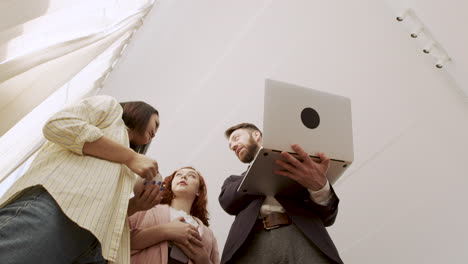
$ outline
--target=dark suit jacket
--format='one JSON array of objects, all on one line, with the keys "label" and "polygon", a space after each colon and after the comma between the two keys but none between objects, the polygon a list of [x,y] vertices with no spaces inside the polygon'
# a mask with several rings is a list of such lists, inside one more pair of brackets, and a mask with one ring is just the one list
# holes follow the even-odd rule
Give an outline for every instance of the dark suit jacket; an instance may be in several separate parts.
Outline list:
[{"label": "dark suit jacket", "polygon": [[[290,188],[276,195],[275,198],[283,207],[294,223],[307,237],[311,241],[325,254],[331,259],[337,263],[341,264],[343,263],[334,244],[325,228],[333,224],[337,214],[339,200],[332,187],[332,197],[330,203],[326,206],[322,206],[315,203],[311,200],[309,193],[306,188],[298,185]],[[246,240],[253,227],[265,198],[263,195],[251,195],[237,191],[245,173],[240,176],[231,176],[226,179],[223,185],[219,199],[220,204],[227,213],[236,216],[229,233],[222,255],[221,263],[227,263]]]}]

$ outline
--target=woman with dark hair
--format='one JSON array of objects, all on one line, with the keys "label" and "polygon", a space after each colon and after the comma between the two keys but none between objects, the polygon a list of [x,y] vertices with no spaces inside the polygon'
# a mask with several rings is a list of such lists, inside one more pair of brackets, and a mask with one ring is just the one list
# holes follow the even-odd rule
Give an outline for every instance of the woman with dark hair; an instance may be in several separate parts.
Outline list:
[{"label": "woman with dark hair", "polygon": [[[54,114],[46,123],[42,130],[48,142],[42,146],[28,171],[16,181],[0,200],[0,263],[105,263],[109,262],[130,263],[129,231],[127,221],[127,215],[154,207],[160,200],[160,188],[153,179],[158,175],[158,165],[156,161],[143,155],[159,127],[159,114],[153,107],[143,102],[128,102],[120,104],[111,96],[94,96],[85,99]],[[137,175],[149,182],[129,200]]]},{"label": "woman with dark hair", "polygon": [[155,263],[175,263],[216,264],[220,261],[216,238],[209,228],[207,206],[207,191],[204,179],[198,171],[191,167],[183,167],[164,179],[165,190],[161,193],[163,197],[160,204],[149,210],[137,213],[129,218],[131,233],[132,264]]},{"label": "woman with dark hair", "polygon": [[[122,118],[125,124],[128,129],[129,137],[134,137],[139,135],[146,135],[147,131],[148,130],[148,136],[153,137],[159,127],[159,114],[157,110],[148,104],[144,102],[140,101],[133,101],[131,102],[121,102],[120,104],[123,110]],[[150,144],[151,140],[145,139],[150,142],[146,144],[139,143],[134,141],[130,141],[130,147],[140,154],[145,154]],[[154,127],[148,128],[148,125],[153,125],[154,123]]]}]

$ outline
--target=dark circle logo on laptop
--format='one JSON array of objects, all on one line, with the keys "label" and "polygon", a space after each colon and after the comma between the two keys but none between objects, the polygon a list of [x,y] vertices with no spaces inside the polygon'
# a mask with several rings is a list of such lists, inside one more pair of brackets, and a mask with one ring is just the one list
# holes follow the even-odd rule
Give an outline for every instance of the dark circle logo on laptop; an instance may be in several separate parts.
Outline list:
[{"label": "dark circle logo on laptop", "polygon": [[309,107],[305,108],[304,108],[301,113],[301,119],[303,123],[307,128],[314,129],[318,127],[320,123],[320,117],[318,113],[313,109]]}]

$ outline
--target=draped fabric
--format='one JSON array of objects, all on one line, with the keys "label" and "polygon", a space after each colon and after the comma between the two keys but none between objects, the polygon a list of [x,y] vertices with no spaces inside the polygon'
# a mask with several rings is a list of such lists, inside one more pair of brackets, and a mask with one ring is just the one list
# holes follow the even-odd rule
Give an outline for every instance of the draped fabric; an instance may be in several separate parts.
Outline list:
[{"label": "draped fabric", "polygon": [[134,33],[142,24],[143,20],[154,4],[153,0],[3,0],[0,3],[0,121],[0,196],[6,187],[1,185],[2,181],[41,146],[44,141],[42,134],[42,126],[47,118],[66,105],[74,102],[88,95],[97,93],[123,53]]}]

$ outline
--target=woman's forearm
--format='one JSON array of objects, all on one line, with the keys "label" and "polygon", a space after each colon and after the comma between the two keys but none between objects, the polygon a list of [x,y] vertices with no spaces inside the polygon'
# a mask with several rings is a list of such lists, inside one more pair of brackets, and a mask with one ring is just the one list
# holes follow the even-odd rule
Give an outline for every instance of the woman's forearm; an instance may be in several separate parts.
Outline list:
[{"label": "woman's forearm", "polygon": [[164,225],[160,225],[144,229],[139,232],[131,237],[131,250],[137,250],[144,249],[164,241],[170,240],[167,230],[166,225],[162,224]]},{"label": "woman's forearm", "polygon": [[86,142],[83,147],[83,154],[122,164],[126,164],[130,160],[137,154],[130,148],[118,143],[111,139],[105,136],[103,136],[97,140],[93,142]]},{"label": "woman's forearm", "polygon": [[87,155],[118,163],[124,164],[131,170],[139,176],[148,180],[152,180],[158,173],[158,166],[157,162],[142,154],[137,153],[130,148],[120,144],[105,136],[104,136],[93,142],[86,142],[83,147],[83,153]]}]

